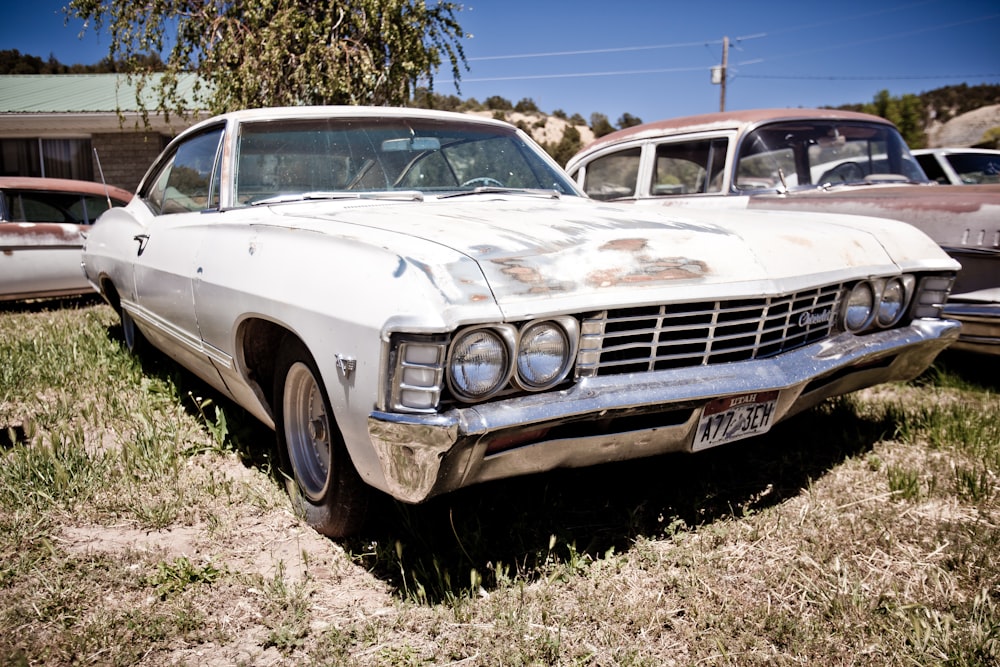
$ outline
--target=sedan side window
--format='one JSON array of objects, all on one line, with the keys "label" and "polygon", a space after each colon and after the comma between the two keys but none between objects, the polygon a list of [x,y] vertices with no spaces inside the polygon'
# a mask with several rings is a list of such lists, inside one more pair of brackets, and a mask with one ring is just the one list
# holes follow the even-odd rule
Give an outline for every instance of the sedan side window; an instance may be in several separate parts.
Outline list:
[{"label": "sedan side window", "polygon": [[725,162],[727,139],[717,139],[659,144],[657,148],[651,191],[651,195],[676,195],[698,193],[720,192],[722,187],[722,178]]},{"label": "sedan side window", "polygon": [[[23,191],[8,191],[4,192],[5,209],[11,221],[40,223],[47,222],[78,224],[93,224],[98,216],[108,209],[107,197],[70,192],[61,192],[25,190]],[[125,205],[121,202],[114,202],[118,205]]]},{"label": "sedan side window", "polygon": [[630,197],[635,195],[641,154],[641,148],[637,147],[600,157],[587,164],[585,177],[583,186],[586,194],[595,199],[608,200],[623,197]]},{"label": "sedan side window", "polygon": [[180,145],[155,177],[144,198],[158,215],[199,211],[217,208],[219,187],[217,171],[218,151],[222,134],[222,127],[198,135]]},{"label": "sedan side window", "polygon": [[948,184],[948,178],[943,169],[933,154],[925,154],[914,157],[925,173],[928,178],[942,184]]}]

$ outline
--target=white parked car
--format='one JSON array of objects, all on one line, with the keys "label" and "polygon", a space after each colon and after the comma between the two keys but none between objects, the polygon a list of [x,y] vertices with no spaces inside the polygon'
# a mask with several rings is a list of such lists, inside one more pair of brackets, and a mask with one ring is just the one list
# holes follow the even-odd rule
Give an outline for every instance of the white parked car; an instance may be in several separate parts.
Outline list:
[{"label": "white parked car", "polygon": [[920,374],[957,335],[961,325],[940,315],[958,265],[921,231],[893,221],[821,214],[644,210],[587,200],[546,154],[518,129],[498,121],[451,113],[387,108],[309,107],[236,112],[202,122],[175,139],[150,169],[130,206],[105,213],[89,235],[84,252],[85,274],[120,314],[127,345],[149,341],[276,430],[293,500],[316,530],[335,537],[359,529],[371,487],[410,503],[486,480],[678,451],[697,451],[765,432],[777,422],[835,395]]},{"label": "white parked car", "polygon": [[912,154],[930,179],[941,184],[961,185],[1000,184],[1000,150],[968,148],[929,148],[912,150]]}]

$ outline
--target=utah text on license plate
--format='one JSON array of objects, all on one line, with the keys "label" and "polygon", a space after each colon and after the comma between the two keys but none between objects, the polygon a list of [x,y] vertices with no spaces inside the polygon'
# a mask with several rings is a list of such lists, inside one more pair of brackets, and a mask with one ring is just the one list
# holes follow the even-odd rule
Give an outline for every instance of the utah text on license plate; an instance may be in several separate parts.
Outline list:
[{"label": "utah text on license plate", "polygon": [[764,433],[769,430],[775,418],[776,403],[779,391],[773,390],[715,399],[704,406],[692,447],[694,451],[707,448]]}]

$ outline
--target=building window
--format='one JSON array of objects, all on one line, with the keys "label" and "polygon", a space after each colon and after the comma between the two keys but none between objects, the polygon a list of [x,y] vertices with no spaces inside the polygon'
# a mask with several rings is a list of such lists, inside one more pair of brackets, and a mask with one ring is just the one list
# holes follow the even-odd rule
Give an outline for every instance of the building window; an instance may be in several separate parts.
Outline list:
[{"label": "building window", "polygon": [[82,180],[93,180],[93,163],[91,155],[92,151],[90,139],[60,139],[33,138],[29,139],[0,139],[0,176],[28,176],[58,178],[68,178]]}]

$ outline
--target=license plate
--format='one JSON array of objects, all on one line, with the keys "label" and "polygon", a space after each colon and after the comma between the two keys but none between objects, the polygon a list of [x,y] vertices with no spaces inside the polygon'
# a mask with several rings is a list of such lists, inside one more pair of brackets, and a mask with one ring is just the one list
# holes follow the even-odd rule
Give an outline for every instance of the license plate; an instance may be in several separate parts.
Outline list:
[{"label": "license plate", "polygon": [[779,391],[772,390],[716,399],[707,404],[703,409],[692,448],[696,451],[768,432],[775,417],[776,403]]}]

